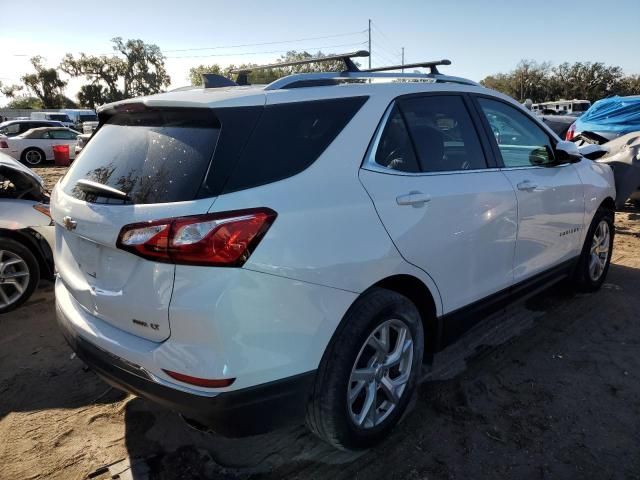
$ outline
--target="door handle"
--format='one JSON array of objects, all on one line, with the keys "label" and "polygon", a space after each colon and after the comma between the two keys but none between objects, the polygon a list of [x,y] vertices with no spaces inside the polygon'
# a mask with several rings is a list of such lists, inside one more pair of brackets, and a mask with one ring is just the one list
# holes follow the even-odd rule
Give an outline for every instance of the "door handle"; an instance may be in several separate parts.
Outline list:
[{"label": "door handle", "polygon": [[532,191],[539,187],[538,186],[538,185],[534,183],[529,180],[525,180],[517,184],[518,191],[519,190],[524,191]]},{"label": "door handle", "polygon": [[431,201],[431,196],[418,191],[413,191],[408,194],[403,195],[396,197],[397,204],[402,206],[405,205],[410,205],[416,207],[421,207],[427,202]]}]

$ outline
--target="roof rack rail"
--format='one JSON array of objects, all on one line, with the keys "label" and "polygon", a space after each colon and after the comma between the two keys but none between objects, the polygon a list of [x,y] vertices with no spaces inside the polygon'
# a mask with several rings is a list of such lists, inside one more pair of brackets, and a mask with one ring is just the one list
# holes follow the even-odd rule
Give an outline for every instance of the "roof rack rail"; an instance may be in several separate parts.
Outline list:
[{"label": "roof rack rail", "polygon": [[344,83],[362,82],[366,80],[378,80],[387,79],[391,81],[396,80],[418,81],[432,83],[455,83],[472,86],[479,86],[479,84],[471,80],[460,77],[439,74],[423,73],[402,73],[380,72],[359,71],[357,72],[325,72],[294,74],[276,80],[264,87],[265,90],[272,90],[319,86],[326,86]]},{"label": "roof rack rail", "polygon": [[377,72],[393,70],[397,70],[411,68],[430,68],[430,73],[433,75],[439,75],[440,73],[437,68],[437,66],[442,65],[451,65],[451,61],[447,59],[443,59],[441,60],[431,61],[427,62],[423,62],[408,64],[379,67],[362,70],[364,72]]},{"label": "roof rack rail", "polygon": [[255,66],[239,69],[231,70],[230,73],[239,74],[235,82],[239,85],[248,85],[248,74],[254,71],[292,66],[341,60],[345,63],[345,72],[356,72],[360,71],[356,64],[350,59],[357,57],[369,57],[369,52],[365,50],[359,50],[359,51],[322,57],[316,57],[309,59],[288,62],[284,62]]}]

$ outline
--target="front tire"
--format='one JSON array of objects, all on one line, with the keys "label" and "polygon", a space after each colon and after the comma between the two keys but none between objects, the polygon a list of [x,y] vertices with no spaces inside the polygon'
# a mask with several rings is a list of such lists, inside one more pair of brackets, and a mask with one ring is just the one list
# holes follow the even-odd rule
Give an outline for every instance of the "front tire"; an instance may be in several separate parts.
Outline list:
[{"label": "front tire", "polygon": [[613,242],[615,233],[614,222],[614,211],[600,207],[597,211],[588,230],[582,252],[574,276],[574,281],[580,291],[587,292],[592,292],[598,290],[604,282],[609,269],[613,248]]},{"label": "front tire", "polygon": [[363,295],[351,308],[343,321],[343,326],[325,352],[317,375],[313,393],[307,408],[307,424],[314,433],[335,447],[344,450],[356,450],[370,447],[385,438],[402,417],[413,394],[419,378],[424,348],[424,334],[420,315],[414,304],[404,296],[386,289],[374,288]]},{"label": "front tire", "polygon": [[21,244],[11,239],[5,238],[0,238],[0,314],[9,312],[24,303],[33,293],[38,284],[40,277],[40,271],[38,263],[32,252]]}]

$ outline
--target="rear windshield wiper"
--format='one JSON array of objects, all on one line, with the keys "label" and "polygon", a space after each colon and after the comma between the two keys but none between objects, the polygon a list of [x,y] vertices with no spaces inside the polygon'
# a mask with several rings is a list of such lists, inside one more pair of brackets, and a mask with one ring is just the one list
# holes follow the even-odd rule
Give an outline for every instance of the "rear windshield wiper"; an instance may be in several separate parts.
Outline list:
[{"label": "rear windshield wiper", "polygon": [[130,198],[127,193],[109,186],[89,180],[81,179],[76,182],[76,187],[80,190],[86,193],[91,193],[102,197],[120,199],[125,201],[130,200]]}]

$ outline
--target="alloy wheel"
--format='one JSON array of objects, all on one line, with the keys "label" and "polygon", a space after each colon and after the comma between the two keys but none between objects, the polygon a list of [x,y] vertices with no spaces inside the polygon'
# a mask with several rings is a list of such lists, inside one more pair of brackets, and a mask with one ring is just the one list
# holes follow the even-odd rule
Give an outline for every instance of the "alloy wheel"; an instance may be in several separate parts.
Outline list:
[{"label": "alloy wheel", "polygon": [[12,251],[4,250],[0,250],[0,309],[5,308],[17,302],[26,290],[29,284],[30,274],[28,266],[24,259]]},{"label": "alloy wheel", "polygon": [[605,270],[609,256],[610,245],[611,241],[610,229],[609,225],[605,220],[601,220],[594,233],[590,252],[589,267],[589,275],[592,281],[597,282],[600,278]]},{"label": "alloy wheel", "polygon": [[25,158],[24,156],[26,162],[31,165],[37,165],[41,163],[42,159],[42,155],[39,151],[35,150],[31,150],[27,152],[26,151]]},{"label": "alloy wheel", "polygon": [[352,368],[347,391],[347,404],[352,422],[358,427],[368,429],[379,425],[386,420],[399,404],[405,391],[411,375],[414,347],[414,343],[410,329],[404,322],[398,319],[391,319],[378,326],[368,337],[361,349]]}]

